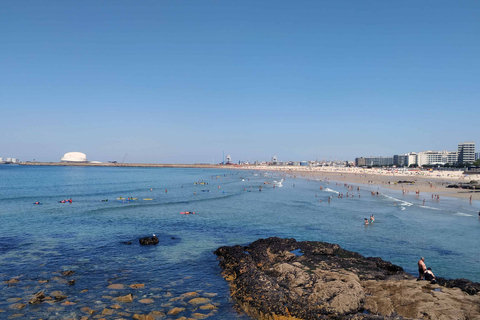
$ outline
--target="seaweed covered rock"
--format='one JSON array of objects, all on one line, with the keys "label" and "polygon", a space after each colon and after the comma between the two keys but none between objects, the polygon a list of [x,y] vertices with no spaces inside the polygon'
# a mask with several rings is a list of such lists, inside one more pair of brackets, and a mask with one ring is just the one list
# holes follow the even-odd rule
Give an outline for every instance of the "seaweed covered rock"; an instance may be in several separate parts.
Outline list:
[{"label": "seaweed covered rock", "polygon": [[[480,315],[480,296],[464,298],[465,294],[459,290],[442,288],[441,292],[435,291],[438,286],[417,280],[400,267],[379,258],[367,258],[357,253],[345,250],[336,244],[306,241],[298,242],[294,239],[273,238],[256,240],[248,246],[221,247],[215,251],[222,269],[222,274],[229,283],[233,298],[240,309],[256,319],[381,319],[428,318],[435,319],[437,314],[447,314],[450,319],[467,318]],[[433,305],[437,308],[432,308],[432,291],[436,294]],[[397,296],[394,292],[403,292],[404,296]],[[406,304],[412,307],[405,308]]]}]

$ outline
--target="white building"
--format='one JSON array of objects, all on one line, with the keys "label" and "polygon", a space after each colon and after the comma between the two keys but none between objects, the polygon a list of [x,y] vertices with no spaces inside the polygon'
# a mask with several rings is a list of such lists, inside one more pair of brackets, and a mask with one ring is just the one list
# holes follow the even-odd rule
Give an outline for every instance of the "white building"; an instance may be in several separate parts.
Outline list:
[{"label": "white building", "polygon": [[68,152],[70,153],[66,153],[61,159],[61,162],[74,162],[79,163],[84,162],[88,162],[85,154],[80,152]]},{"label": "white building", "polygon": [[417,164],[417,153],[413,152],[407,154],[405,159],[406,161],[406,166],[415,165]]},{"label": "white building", "polygon": [[229,153],[226,158],[226,164],[231,164],[231,157]]},{"label": "white building", "polygon": [[438,151],[423,151],[418,153],[417,158],[417,166],[430,165],[439,164],[443,165],[448,163],[449,164],[456,164],[458,160],[458,152]]}]

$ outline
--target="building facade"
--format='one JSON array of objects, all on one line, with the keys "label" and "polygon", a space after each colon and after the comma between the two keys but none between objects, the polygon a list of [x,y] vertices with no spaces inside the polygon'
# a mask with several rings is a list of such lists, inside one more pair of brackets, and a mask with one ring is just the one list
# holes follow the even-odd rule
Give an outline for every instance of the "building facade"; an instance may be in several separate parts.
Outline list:
[{"label": "building facade", "polygon": [[473,142],[465,142],[463,143],[459,143],[458,146],[458,163],[460,164],[473,163],[475,160],[475,143]]},{"label": "building facade", "polygon": [[439,164],[444,165],[448,163],[452,165],[457,163],[458,159],[458,152],[438,151],[423,151],[418,153],[417,158],[417,166],[430,165],[434,165]]},{"label": "building facade", "polygon": [[355,161],[355,165],[358,166],[390,166],[394,164],[394,160],[393,157],[362,157],[360,158],[356,158]]}]

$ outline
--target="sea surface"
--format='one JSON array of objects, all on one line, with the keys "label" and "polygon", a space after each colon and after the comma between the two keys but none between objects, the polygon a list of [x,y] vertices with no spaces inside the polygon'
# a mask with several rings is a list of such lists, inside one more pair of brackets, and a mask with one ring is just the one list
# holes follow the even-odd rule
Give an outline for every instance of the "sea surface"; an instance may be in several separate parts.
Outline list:
[{"label": "sea surface", "polygon": [[[87,307],[95,310],[94,317],[117,303],[120,307],[113,315],[103,314],[105,319],[132,318],[133,314],[147,314],[153,311],[167,313],[175,307],[185,309],[174,316],[167,315],[166,319],[207,315],[209,319],[251,319],[236,311],[229,294],[228,283],[223,279],[213,251],[222,245],[245,245],[258,239],[274,236],[337,243],[345,249],[358,252],[365,256],[380,257],[402,267],[408,272],[416,274],[416,263],[422,255],[436,275],[447,278],[465,278],[480,282],[480,223],[478,215],[480,203],[466,200],[443,197],[438,201],[431,199],[431,194],[407,194],[373,185],[354,185],[350,191],[341,183],[296,178],[272,173],[235,170],[150,168],[61,167],[0,165],[0,318],[43,319],[79,319],[83,316],[89,316]],[[30,305],[27,300],[42,289],[47,296],[58,290],[68,298],[58,302],[51,301]],[[215,310],[202,309],[188,302],[194,297],[208,298]],[[161,243],[155,246],[139,246],[138,238],[157,235]],[[134,294],[134,301],[129,303],[117,302],[116,297]],[[376,219],[373,224],[364,227],[364,222],[373,213]],[[68,277],[61,274],[68,270],[76,272]],[[129,288],[133,284],[144,284],[143,288]],[[139,198],[133,201],[116,200],[120,198]],[[14,278],[18,279],[18,283],[5,283]],[[67,281],[73,279],[76,284],[68,286]],[[58,203],[71,198],[73,203]],[[371,191],[379,191],[379,195],[372,196]],[[195,214],[180,214],[192,210]]]}]

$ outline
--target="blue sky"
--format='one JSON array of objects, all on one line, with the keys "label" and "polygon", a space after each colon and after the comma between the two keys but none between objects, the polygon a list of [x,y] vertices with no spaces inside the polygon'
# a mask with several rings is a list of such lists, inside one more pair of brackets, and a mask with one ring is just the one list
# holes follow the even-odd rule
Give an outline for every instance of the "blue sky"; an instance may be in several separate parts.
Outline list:
[{"label": "blue sky", "polygon": [[458,142],[471,141],[480,142],[480,1],[249,1],[169,0],[132,1],[7,1],[0,3],[0,129],[0,157],[16,157],[22,160],[58,161],[64,153],[74,151],[84,152],[90,160],[121,160],[127,154],[126,162],[195,163],[221,162],[222,152],[232,155],[233,160],[269,160],[275,153],[279,160],[352,159],[362,156],[386,156],[424,150],[456,150]]}]

